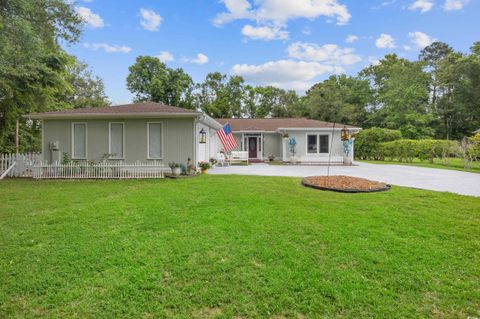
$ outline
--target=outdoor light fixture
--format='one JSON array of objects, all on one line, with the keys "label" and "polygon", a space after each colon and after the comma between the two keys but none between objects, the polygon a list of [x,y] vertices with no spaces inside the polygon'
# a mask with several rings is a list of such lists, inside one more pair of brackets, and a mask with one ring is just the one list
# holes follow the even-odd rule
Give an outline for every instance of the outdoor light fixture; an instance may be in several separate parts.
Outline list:
[{"label": "outdoor light fixture", "polygon": [[341,139],[342,141],[346,141],[350,139],[351,135],[349,130],[348,130],[345,125],[344,127],[341,131]]},{"label": "outdoor light fixture", "polygon": [[200,133],[200,143],[206,143],[206,131],[202,128],[199,133]]}]

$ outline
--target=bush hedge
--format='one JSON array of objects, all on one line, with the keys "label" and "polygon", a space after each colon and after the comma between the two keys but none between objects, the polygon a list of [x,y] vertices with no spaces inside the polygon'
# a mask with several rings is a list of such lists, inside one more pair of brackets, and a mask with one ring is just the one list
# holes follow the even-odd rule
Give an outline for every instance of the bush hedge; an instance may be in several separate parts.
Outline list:
[{"label": "bush hedge", "polygon": [[384,158],[381,148],[381,144],[385,142],[393,141],[401,139],[402,135],[400,131],[380,128],[371,128],[360,131],[357,135],[355,141],[355,156],[357,159],[372,160],[383,160]]},{"label": "bush hedge", "polygon": [[432,163],[435,158],[440,158],[444,159],[450,157],[457,157],[459,153],[459,144],[457,141],[443,140],[417,140],[401,139],[389,142],[381,143],[379,153],[382,159],[396,160],[400,161],[411,162],[416,158],[423,160],[428,160]]}]

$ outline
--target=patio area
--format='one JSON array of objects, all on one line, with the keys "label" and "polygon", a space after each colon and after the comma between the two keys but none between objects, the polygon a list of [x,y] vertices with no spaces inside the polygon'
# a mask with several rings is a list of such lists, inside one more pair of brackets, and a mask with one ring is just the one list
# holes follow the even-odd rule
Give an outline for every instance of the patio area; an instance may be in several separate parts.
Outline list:
[{"label": "patio area", "polygon": [[[371,180],[379,181],[394,185],[430,190],[450,192],[463,195],[480,196],[480,174],[449,170],[397,165],[384,165],[364,163],[355,163],[355,166],[330,166],[330,175],[345,175],[370,179]],[[246,166],[238,166],[216,167],[208,172],[211,174],[226,174],[249,175],[272,176],[280,176],[303,177],[317,175],[327,175],[328,166],[298,165],[271,165],[263,163],[257,163]]]}]

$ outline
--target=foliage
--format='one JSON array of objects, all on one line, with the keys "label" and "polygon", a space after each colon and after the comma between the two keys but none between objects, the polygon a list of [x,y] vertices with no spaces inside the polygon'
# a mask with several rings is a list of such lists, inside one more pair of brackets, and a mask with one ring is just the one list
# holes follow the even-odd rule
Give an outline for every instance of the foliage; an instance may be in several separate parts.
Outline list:
[{"label": "foliage", "polygon": [[209,161],[212,167],[213,166],[217,164],[217,159],[213,157],[212,156],[209,160]]},{"label": "foliage", "polygon": [[367,106],[373,102],[373,92],[369,85],[369,81],[358,78],[344,75],[337,76],[333,75],[328,79],[320,83],[316,84],[306,92],[306,96],[303,99],[304,115],[310,118],[326,121],[362,126],[365,122],[368,114]]},{"label": "foliage", "polygon": [[468,139],[472,145],[471,151],[472,157],[477,158],[475,159],[480,160],[480,133],[478,133]]},{"label": "foliage", "polygon": [[203,171],[207,170],[211,168],[211,166],[210,162],[204,161],[202,161],[198,163],[198,165],[201,169]]},{"label": "foliage", "polygon": [[435,158],[439,158],[445,160],[450,157],[459,155],[459,143],[455,141],[443,140],[418,140],[400,139],[398,140],[382,143],[380,149],[381,159],[386,159],[411,162],[416,158],[423,160],[429,160],[432,164]]},{"label": "foliage", "polygon": [[65,108],[85,108],[104,107],[109,105],[110,103],[105,94],[105,87],[102,79],[97,76],[94,76],[88,68],[88,65],[75,59],[73,59],[71,64],[67,65],[67,77],[66,79],[69,85],[69,90],[63,91],[61,96],[57,97],[59,103],[63,103]]},{"label": "foliage", "polygon": [[197,85],[199,91],[196,96],[196,101],[198,108],[202,110],[212,117],[221,118],[240,117],[242,114],[242,103],[244,94],[244,90],[243,86],[244,82],[243,78],[239,76],[232,76],[228,77],[218,72],[217,72],[207,74],[207,75],[203,83]]},{"label": "foliage", "polygon": [[245,88],[244,104],[243,109],[243,115],[250,118],[279,117],[291,117],[297,115],[300,101],[295,91],[286,91],[282,89],[269,86],[264,87],[260,86],[255,87],[248,85]]},{"label": "foliage", "polygon": [[169,161],[168,165],[171,169],[178,168],[182,167],[181,166],[181,164],[180,163],[172,162],[174,161],[170,162]]},{"label": "foliage", "polygon": [[366,129],[361,131],[356,135],[355,144],[355,157],[359,159],[363,159],[382,160],[383,156],[381,150],[381,143],[401,139],[402,135],[400,131],[373,127],[375,128]]},{"label": "foliage", "polygon": [[318,191],[301,187],[299,178],[278,177],[205,175],[198,178],[178,180],[70,181],[1,180],[0,239],[0,318],[61,318],[158,317],[199,318],[214,317],[271,318],[426,318],[430,317],[461,318],[477,316],[480,303],[478,284],[480,256],[478,252],[480,215],[480,198],[393,186],[389,192],[355,195]]},{"label": "foliage", "polygon": [[368,119],[369,123],[375,126],[401,130],[403,137],[416,139],[433,136],[435,132],[431,125],[433,121],[433,117],[428,111],[428,106],[429,86],[430,76],[423,71],[423,64],[419,62],[412,62],[403,58],[399,58],[394,54],[388,54],[377,65],[373,65],[363,70],[361,73],[362,78],[369,80],[372,85],[374,92],[374,110]]},{"label": "foliage", "polygon": [[135,101],[147,101],[160,102],[166,104],[190,109],[194,108],[192,93],[194,86],[191,77],[180,68],[176,69],[169,68],[156,57],[146,56],[137,56],[135,64],[129,67],[129,74],[127,77],[127,87],[135,96]]},{"label": "foliage", "polygon": [[65,108],[105,105],[106,101],[103,91],[103,83],[97,78],[93,78],[84,65],[79,63],[62,49],[60,44],[70,44],[76,42],[80,36],[82,21],[76,12],[72,1],[52,0],[5,0],[0,2],[0,152],[15,152],[15,126],[18,119],[20,126],[20,152],[40,150],[40,133],[38,121],[29,121],[22,117],[27,113],[47,111]]}]

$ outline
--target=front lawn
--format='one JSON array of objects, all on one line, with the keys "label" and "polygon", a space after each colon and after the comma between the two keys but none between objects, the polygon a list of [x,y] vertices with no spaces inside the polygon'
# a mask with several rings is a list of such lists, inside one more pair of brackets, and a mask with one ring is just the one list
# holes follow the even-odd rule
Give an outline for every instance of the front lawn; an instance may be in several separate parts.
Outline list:
[{"label": "front lawn", "polygon": [[465,168],[463,159],[457,158],[448,158],[448,164],[444,164],[442,160],[436,158],[433,163],[427,161],[423,161],[417,158],[410,162],[388,161],[359,160],[354,160],[357,161],[370,163],[377,164],[385,164],[404,165],[424,167],[455,170],[477,173],[480,173],[480,162],[477,161],[472,163],[470,168]]},{"label": "front lawn", "polygon": [[365,194],[344,194],[318,191],[300,186],[297,178],[226,176],[207,176],[191,179],[175,180],[110,181],[51,181],[9,180],[0,182],[0,318],[192,318],[254,318],[258,317],[293,318],[361,318],[480,317],[480,198],[397,187],[388,192]]}]

